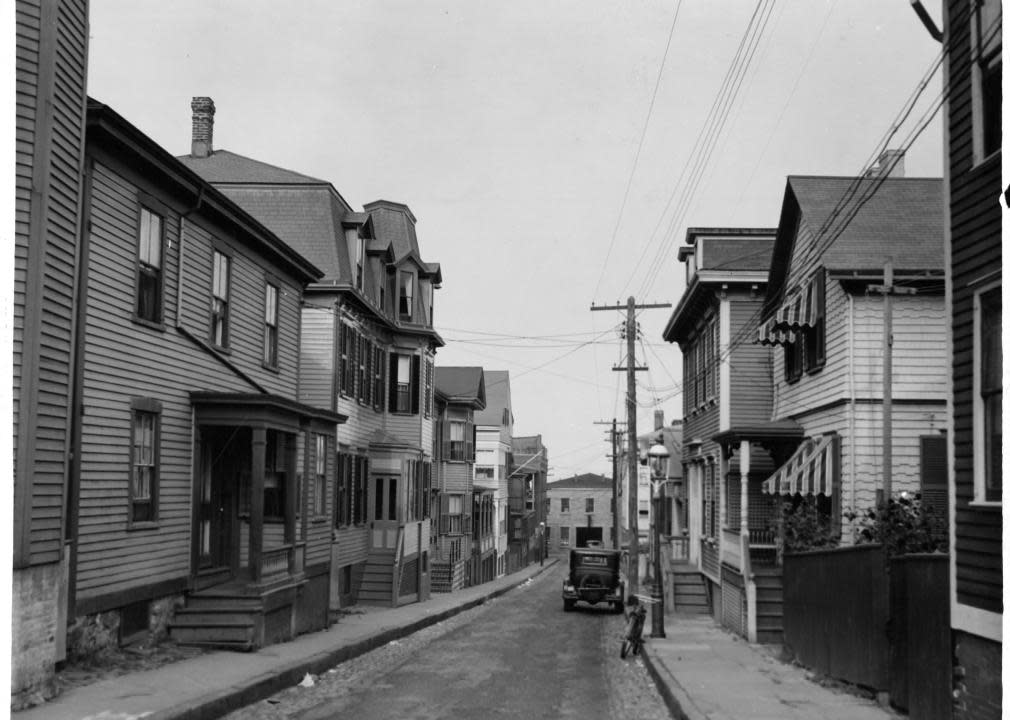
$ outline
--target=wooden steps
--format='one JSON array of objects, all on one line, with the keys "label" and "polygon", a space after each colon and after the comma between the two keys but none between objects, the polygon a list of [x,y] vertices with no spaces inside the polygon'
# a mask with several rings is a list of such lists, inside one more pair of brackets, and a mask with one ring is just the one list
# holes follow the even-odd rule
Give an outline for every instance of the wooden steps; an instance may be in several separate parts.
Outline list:
[{"label": "wooden steps", "polygon": [[783,642],[783,597],[782,572],[780,567],[770,567],[756,566],[752,569],[757,593],[757,639],[758,643],[779,644]]},{"label": "wooden steps", "polygon": [[374,550],[368,555],[357,597],[359,603],[388,607],[392,605],[395,559],[395,551],[378,551]]},{"label": "wooden steps", "polygon": [[689,566],[673,567],[674,608],[675,612],[690,614],[707,614],[711,612],[708,593],[705,579],[701,572]]}]

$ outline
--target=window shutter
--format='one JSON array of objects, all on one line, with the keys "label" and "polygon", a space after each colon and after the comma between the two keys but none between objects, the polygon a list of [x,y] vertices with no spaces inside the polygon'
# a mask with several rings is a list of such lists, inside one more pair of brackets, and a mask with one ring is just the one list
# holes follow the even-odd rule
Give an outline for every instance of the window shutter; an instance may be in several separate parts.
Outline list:
[{"label": "window shutter", "polygon": [[420,358],[416,355],[411,355],[411,413],[418,414],[420,408],[419,404],[420,394]]},{"label": "window shutter", "polygon": [[463,499],[463,511],[464,515],[463,524],[463,533],[467,535],[471,534],[472,530],[472,493],[465,493]]},{"label": "window shutter", "polygon": [[442,454],[441,456],[443,460],[449,460],[451,457],[450,445],[451,435],[451,421],[447,412],[441,424],[441,436]]},{"label": "window shutter", "polygon": [[388,410],[391,412],[396,412],[397,384],[396,370],[398,363],[399,353],[388,353],[388,375],[389,379],[388,386]]},{"label": "window shutter", "polygon": [[472,419],[468,419],[464,429],[465,441],[464,460],[470,462],[474,462],[475,430]]},{"label": "window shutter", "polygon": [[438,497],[439,503],[439,514],[440,518],[439,523],[440,530],[444,533],[448,527],[449,501],[448,495],[444,493],[440,493]]},{"label": "window shutter", "polygon": [[947,448],[946,436],[942,435],[935,436],[924,436],[920,438],[920,463],[922,506],[931,508],[943,522],[947,524],[948,509]]}]

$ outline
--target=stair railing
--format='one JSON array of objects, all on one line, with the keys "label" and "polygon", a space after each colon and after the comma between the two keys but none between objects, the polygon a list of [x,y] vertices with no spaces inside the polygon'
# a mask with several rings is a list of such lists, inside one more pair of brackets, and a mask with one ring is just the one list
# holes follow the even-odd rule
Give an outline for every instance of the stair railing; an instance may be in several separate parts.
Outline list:
[{"label": "stair railing", "polygon": [[396,548],[394,552],[394,560],[392,576],[391,601],[391,607],[397,607],[404,563],[402,562],[404,541],[404,526],[398,526]]}]

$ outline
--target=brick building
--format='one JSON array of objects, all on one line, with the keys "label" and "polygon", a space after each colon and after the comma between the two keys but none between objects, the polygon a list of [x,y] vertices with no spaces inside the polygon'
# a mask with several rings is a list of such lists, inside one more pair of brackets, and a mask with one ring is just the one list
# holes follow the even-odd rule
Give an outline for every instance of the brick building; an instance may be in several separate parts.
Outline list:
[{"label": "brick building", "polygon": [[604,548],[612,548],[613,508],[612,478],[590,473],[585,473],[547,484],[547,525],[549,552],[561,552],[570,547],[586,546],[589,541],[601,541]]}]

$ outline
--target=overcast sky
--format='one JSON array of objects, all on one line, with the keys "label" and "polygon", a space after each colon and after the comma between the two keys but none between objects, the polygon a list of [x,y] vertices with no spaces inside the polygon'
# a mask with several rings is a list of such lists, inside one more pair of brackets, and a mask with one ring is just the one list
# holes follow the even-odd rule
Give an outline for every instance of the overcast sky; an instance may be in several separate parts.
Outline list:
[{"label": "overcast sky", "polygon": [[[443,287],[436,295],[435,325],[447,342],[436,363],[510,371],[517,435],[542,434],[555,480],[580,472],[610,473],[609,446],[595,420],[624,419],[624,375],[610,368],[624,362],[625,348],[617,332],[623,313],[590,311],[590,303],[677,302],[684,290],[683,269],[675,258],[688,226],[776,226],[788,174],[853,175],[863,169],[940,51],[905,0],[797,0],[758,5],[757,0],[498,2],[202,0],[186,1],[91,0],[89,91],[174,154],[189,153],[191,97],[209,95],[217,105],[214,146],[330,181],[355,209],[378,198],[407,203],[417,217],[422,258],[442,265]],[[638,373],[639,431],[650,430],[655,406],[670,420],[681,417],[681,353],[660,336],[672,310],[645,310],[639,317],[648,372]],[[907,151],[906,176],[942,175],[940,115]],[[731,105],[710,113],[751,20],[764,33],[741,51],[752,56]],[[941,90],[935,79],[894,138],[899,145]],[[940,25],[940,0],[926,0],[925,6]],[[711,117],[721,119],[718,136],[703,133]],[[691,168],[702,147],[708,162]]]}]

